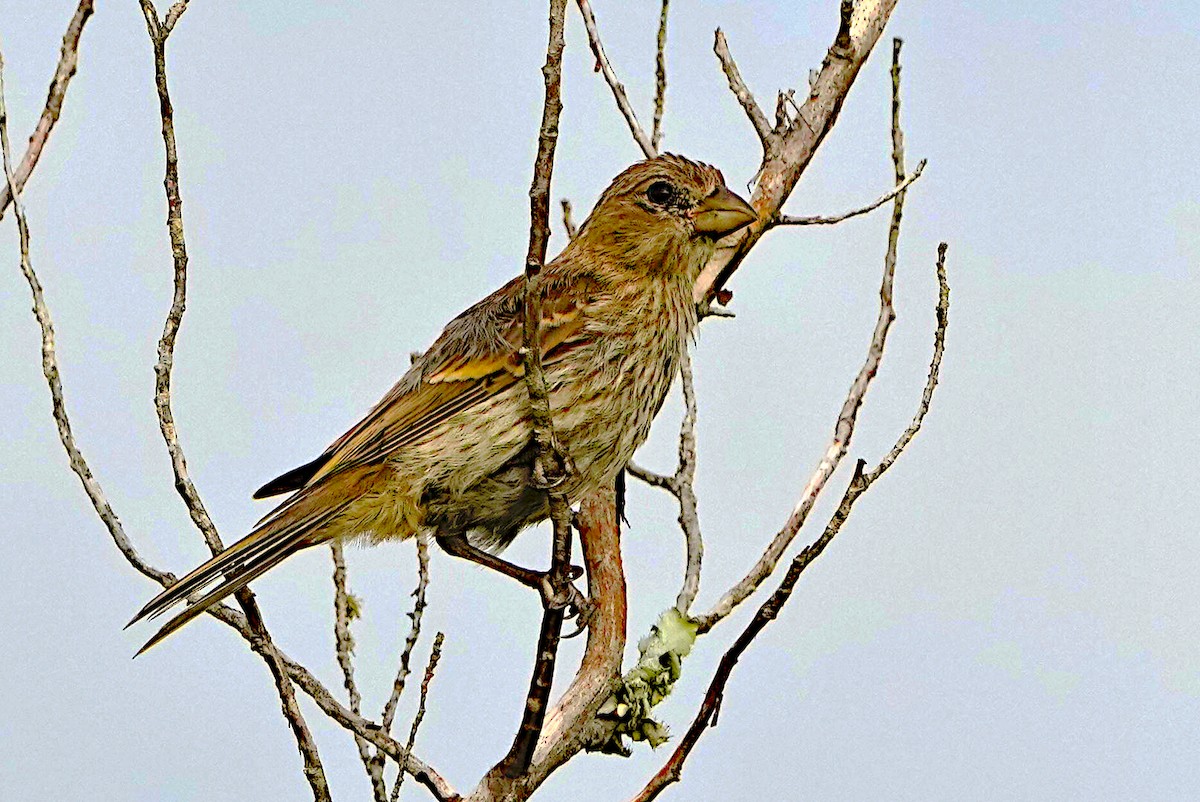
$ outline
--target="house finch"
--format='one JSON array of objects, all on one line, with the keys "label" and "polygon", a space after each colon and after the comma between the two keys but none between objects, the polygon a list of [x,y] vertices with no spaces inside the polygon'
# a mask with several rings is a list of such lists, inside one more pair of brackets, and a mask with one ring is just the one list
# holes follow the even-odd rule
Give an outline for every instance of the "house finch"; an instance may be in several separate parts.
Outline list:
[{"label": "house finch", "polygon": [[[144,650],[301,549],[339,538],[377,542],[429,531],[448,553],[478,562],[536,588],[544,588],[544,573],[522,568],[495,556],[523,529],[549,516],[547,493],[530,482],[534,446],[521,358],[523,277],[516,278],[454,319],[370,413],[314,460],[265,484],[254,498],[294,492],[249,534],[150,601],[133,620],[155,616],[207,589],[159,631]],[[752,207],[727,188],[717,169],[669,154],[634,164],[614,179],[566,249],[543,269],[536,286],[541,295],[540,345],[556,435],[572,466],[561,487],[572,502],[601,487],[610,486],[644,439],[669,390],[697,321],[691,288],[718,240],[757,219]]]}]

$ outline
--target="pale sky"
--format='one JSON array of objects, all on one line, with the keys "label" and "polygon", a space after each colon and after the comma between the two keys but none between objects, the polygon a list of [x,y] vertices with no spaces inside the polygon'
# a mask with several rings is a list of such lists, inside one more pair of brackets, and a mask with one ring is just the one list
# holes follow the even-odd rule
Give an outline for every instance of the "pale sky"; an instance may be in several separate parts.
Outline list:
[{"label": "pale sky", "polygon": [[[732,675],[720,716],[665,799],[1162,799],[1200,796],[1200,636],[1197,367],[1200,363],[1199,9],[1190,3],[901,3],[787,210],[801,214],[839,212],[870,200],[889,186],[888,39],[904,37],[904,113],[909,161],[930,160],[908,199],[897,281],[898,323],[849,457],[879,458],[915,409],[931,345],[935,244],[947,240],[954,307],[942,380],[924,431],[868,497]],[[249,495],[263,481],[314,456],[375,401],[452,316],[520,270],[527,236],[527,191],[541,101],[545,14],[543,3],[194,3],[168,45],[191,261],[189,305],[177,352],[175,411],[194,479],[228,542],[268,509]],[[56,440],[10,212],[0,226],[0,513],[0,628],[9,647],[0,667],[0,798],[7,800],[296,800],[309,794],[265,666],[223,625],[202,619],[136,662],[129,659],[152,630],[120,628],[156,589],[126,565],[93,513]],[[26,195],[36,263],[55,317],[65,388],[79,443],[141,553],[162,568],[183,573],[206,554],[174,492],[152,405],[154,348],[171,295],[161,148],[150,48],[136,2],[99,2],[61,120]],[[783,521],[819,457],[870,335],[888,220],[886,210],[836,227],[772,232],[733,278],[735,320],[705,322],[696,345],[700,510],[708,547],[700,609],[740,575]],[[436,552],[420,664],[438,628],[447,641],[417,751],[464,791],[507,749],[518,718],[540,616],[534,594]],[[734,188],[743,190],[759,161],[758,145],[711,52],[713,28],[723,26],[745,78],[767,107],[779,87],[802,87],[836,29],[836,0],[672,3],[665,148],[719,165]],[[639,157],[571,13],[555,198],[569,196],[581,218],[615,173]],[[352,590],[365,602],[356,662],[368,712],[382,705],[404,633],[415,559],[411,543],[350,552]],[[275,638],[335,688],[328,550],[311,549],[254,584]],[[0,32],[14,140],[22,146],[41,107],[73,0],[0,5]],[[632,485],[626,541],[632,645],[675,596],[683,554],[671,498]],[[650,120],[657,3],[594,2],[608,51],[644,121]],[[637,745],[632,759],[586,755],[554,775],[538,800],[628,799],[670,754]],[[748,609],[699,642],[661,716],[681,734]],[[368,786],[350,737],[306,704],[336,800],[367,799]],[[639,461],[667,470],[681,408],[671,399]],[[540,528],[524,535],[507,555],[530,565],[544,560],[547,536]],[[813,539],[847,477],[841,473],[802,539]],[[403,798],[428,798],[410,782]]]}]

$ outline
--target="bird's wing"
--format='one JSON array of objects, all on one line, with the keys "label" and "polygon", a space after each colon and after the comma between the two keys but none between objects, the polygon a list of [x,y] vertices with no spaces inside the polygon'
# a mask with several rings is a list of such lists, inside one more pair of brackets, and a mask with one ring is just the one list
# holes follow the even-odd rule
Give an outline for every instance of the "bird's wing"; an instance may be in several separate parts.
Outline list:
[{"label": "bird's wing", "polygon": [[[524,373],[519,351],[522,341],[522,278],[517,278],[452,321],[434,344],[378,404],[362,420],[332,444],[321,457],[270,482],[254,495],[259,497],[306,488],[334,474],[350,468],[380,462],[397,449],[410,444],[456,414],[479,404],[514,384]],[[540,330],[543,364],[552,365],[581,343],[592,288],[587,281],[575,281],[569,285],[556,283],[553,292],[544,292]]]}]

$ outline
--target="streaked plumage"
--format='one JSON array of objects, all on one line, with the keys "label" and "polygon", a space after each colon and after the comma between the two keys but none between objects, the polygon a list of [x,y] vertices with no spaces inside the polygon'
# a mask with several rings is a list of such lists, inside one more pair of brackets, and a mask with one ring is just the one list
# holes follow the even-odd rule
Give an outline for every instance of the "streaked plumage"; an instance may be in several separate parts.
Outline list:
[{"label": "streaked plumage", "polygon": [[[520,358],[523,278],[519,276],[457,317],[367,416],[313,461],[266,484],[255,497],[296,491],[247,536],[155,598],[134,618],[155,617],[192,595],[210,588],[158,632],[147,648],[226,596],[301,549],[340,537],[376,542],[431,530],[448,549],[464,557],[476,545],[498,552],[524,528],[548,516],[545,493],[530,487],[531,430]],[[544,268],[537,285],[542,297],[541,345],[555,429],[575,468],[564,489],[572,503],[593,490],[610,484],[647,435],[677,371],[678,361],[697,322],[691,287],[719,238],[751,222],[752,209],[726,188],[718,170],[669,154],[632,166],[614,180],[566,249]]]}]

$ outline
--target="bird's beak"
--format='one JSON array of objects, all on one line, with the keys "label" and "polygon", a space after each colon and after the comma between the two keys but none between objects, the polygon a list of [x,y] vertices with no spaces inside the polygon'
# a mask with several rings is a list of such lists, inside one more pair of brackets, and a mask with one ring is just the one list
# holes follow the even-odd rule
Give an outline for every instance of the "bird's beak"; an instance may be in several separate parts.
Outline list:
[{"label": "bird's beak", "polygon": [[725,187],[721,187],[696,207],[692,214],[696,232],[716,238],[721,238],[738,230],[757,220],[757,215],[753,208],[743,199]]}]

